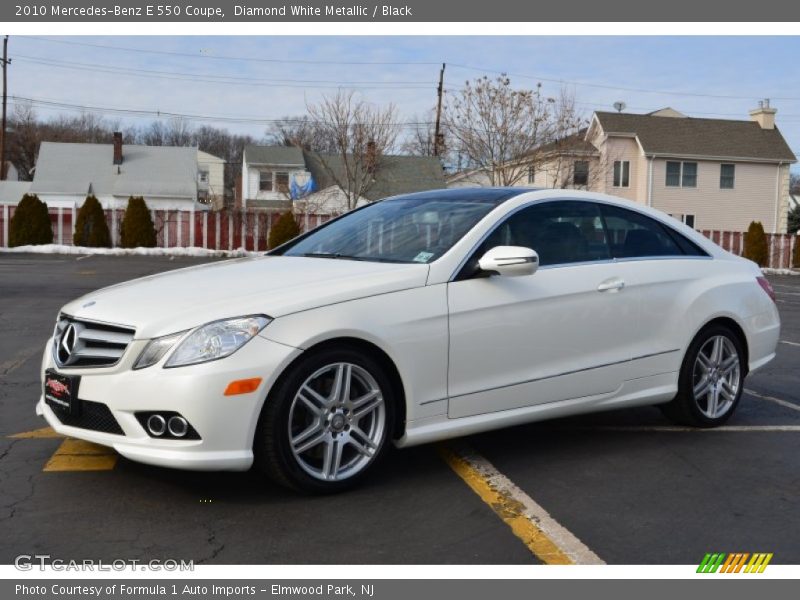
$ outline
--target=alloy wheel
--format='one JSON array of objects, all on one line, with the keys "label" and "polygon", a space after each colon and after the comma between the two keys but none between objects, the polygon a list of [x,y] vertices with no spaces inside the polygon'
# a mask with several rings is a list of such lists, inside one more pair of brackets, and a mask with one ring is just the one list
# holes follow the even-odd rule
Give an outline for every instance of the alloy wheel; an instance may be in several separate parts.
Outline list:
[{"label": "alloy wheel", "polygon": [[382,445],[386,432],[386,406],[383,393],[375,378],[364,368],[353,363],[339,362],[324,366],[309,376],[298,389],[292,401],[289,413],[289,442],[293,457],[301,468],[312,477],[324,481],[342,481],[357,474],[370,464]]},{"label": "alloy wheel", "polygon": [[693,371],[693,397],[698,408],[704,416],[710,419],[716,419],[726,414],[736,400],[741,380],[741,373],[739,356],[734,344],[727,336],[717,335],[708,339],[700,349],[695,360]]}]

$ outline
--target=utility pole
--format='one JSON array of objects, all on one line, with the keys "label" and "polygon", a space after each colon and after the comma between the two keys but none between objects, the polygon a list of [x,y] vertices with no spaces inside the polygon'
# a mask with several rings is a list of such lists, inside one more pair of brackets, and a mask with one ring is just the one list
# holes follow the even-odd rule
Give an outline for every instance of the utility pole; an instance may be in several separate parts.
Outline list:
[{"label": "utility pole", "polygon": [[439,156],[443,143],[443,136],[440,131],[440,127],[443,93],[443,81],[446,63],[443,63],[440,72],[439,82],[437,90],[438,99],[435,124],[434,143],[434,149],[433,147],[434,156]]},{"label": "utility pole", "polygon": [[0,130],[0,180],[6,180],[6,136],[7,114],[7,66],[11,61],[7,58],[8,42],[8,35],[5,35],[3,42],[3,56],[2,60],[3,82],[2,111],[2,122]]}]

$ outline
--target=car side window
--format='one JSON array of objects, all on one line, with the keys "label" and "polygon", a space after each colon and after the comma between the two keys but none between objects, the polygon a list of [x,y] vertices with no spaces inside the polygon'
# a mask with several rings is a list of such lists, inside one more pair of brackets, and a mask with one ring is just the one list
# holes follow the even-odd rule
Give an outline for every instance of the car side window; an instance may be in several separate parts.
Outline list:
[{"label": "car side window", "polygon": [[499,225],[484,242],[476,253],[478,257],[493,247],[510,245],[531,248],[539,254],[540,266],[567,264],[610,259],[610,252],[598,207],[595,203],[578,201],[554,201],[535,204],[516,212]]},{"label": "car side window", "polygon": [[610,252],[598,207],[595,203],[576,201],[555,201],[535,204],[512,215],[506,222],[513,245],[531,248],[538,253],[541,266],[567,264],[610,259]]},{"label": "car side window", "polygon": [[602,204],[600,207],[608,234],[612,254],[614,258],[629,258],[663,256],[682,256],[686,254],[682,248],[670,234],[665,227],[656,221],[640,213],[615,206]]}]

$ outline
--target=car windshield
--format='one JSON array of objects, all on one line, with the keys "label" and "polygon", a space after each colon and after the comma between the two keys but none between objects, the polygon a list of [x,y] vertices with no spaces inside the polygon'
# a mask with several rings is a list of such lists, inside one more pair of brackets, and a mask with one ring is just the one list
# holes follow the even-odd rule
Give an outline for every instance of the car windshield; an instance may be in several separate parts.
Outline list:
[{"label": "car windshield", "polygon": [[383,262],[416,263],[427,263],[437,259],[449,249],[484,216],[496,206],[496,202],[466,197],[462,199],[448,195],[447,199],[426,194],[418,196],[398,197],[378,202],[357,210],[302,238],[286,249],[275,253],[287,256],[303,256]]}]

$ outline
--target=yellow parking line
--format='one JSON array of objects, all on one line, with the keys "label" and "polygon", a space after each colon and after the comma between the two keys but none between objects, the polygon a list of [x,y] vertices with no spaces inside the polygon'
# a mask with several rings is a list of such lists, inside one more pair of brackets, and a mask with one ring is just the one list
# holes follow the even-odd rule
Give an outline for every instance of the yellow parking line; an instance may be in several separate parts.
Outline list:
[{"label": "yellow parking line", "polygon": [[27,432],[15,434],[7,437],[20,439],[39,438],[60,438],[65,437],[57,433],[50,427],[45,427]]},{"label": "yellow parking line", "polygon": [[42,471],[49,472],[80,471],[95,471],[112,470],[116,464],[118,456],[111,448],[72,438],[66,438],[44,467]]},{"label": "yellow parking line", "polygon": [[553,520],[547,512],[494,468],[484,458],[465,452],[457,452],[446,446],[439,446],[439,454],[451,468],[500,518],[537,558],[546,564],[604,564],[602,560],[584,545],[568,531]]}]

